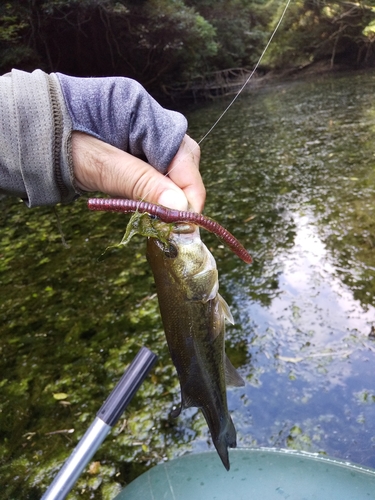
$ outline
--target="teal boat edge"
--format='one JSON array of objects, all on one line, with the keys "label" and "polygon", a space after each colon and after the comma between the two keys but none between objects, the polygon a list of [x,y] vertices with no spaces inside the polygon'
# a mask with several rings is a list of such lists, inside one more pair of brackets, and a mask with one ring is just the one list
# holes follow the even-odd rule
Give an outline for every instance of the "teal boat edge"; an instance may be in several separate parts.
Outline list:
[{"label": "teal boat edge", "polygon": [[231,468],[228,473],[224,468],[216,452],[207,452],[187,455],[159,464],[140,476],[131,483],[117,496],[115,500],[192,500],[255,500],[259,499],[264,500],[331,500],[336,497],[342,500],[375,500],[375,470],[345,461],[313,453],[269,448],[240,448],[230,451]]}]

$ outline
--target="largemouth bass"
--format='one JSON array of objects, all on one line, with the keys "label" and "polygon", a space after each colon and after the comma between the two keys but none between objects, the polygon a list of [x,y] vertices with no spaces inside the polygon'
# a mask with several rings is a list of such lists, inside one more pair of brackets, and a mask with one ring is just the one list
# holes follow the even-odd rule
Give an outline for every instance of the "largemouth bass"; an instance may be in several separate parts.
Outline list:
[{"label": "largemouth bass", "polygon": [[213,443],[226,469],[230,468],[228,448],[236,448],[236,431],[227,407],[226,385],[243,386],[244,382],[225,354],[224,340],[225,328],[225,319],[233,323],[233,319],[228,306],[218,292],[219,285],[217,268],[214,258],[200,238],[199,229],[194,223],[175,223],[168,233],[168,238],[149,237],[147,244],[147,257],[154,275],[161,314],[170,353],[178,374],[181,387],[181,406],[171,414],[177,417],[183,408],[194,407],[200,408],[206,420],[211,433]]}]

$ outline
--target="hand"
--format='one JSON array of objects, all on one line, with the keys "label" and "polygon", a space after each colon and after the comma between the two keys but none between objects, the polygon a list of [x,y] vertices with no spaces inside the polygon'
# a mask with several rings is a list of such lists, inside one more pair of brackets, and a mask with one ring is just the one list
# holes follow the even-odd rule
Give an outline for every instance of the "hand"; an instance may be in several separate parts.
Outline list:
[{"label": "hand", "polygon": [[177,153],[168,169],[168,176],[163,175],[147,163],[119,149],[82,132],[72,132],[72,149],[74,173],[77,186],[84,191],[100,191],[109,195],[137,200],[143,200],[180,210],[192,210],[199,213],[203,210],[205,199],[205,188],[199,172],[200,149],[197,143],[186,134]]}]

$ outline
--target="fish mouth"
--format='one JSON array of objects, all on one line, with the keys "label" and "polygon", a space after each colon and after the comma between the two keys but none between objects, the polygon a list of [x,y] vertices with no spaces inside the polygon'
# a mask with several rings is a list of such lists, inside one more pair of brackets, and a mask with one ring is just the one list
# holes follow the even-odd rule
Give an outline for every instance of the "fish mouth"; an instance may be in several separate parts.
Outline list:
[{"label": "fish mouth", "polygon": [[201,242],[199,232],[199,227],[194,224],[185,222],[177,222],[173,224],[173,225],[169,236],[166,241],[162,241],[157,238],[153,238],[157,247],[162,251],[165,257],[173,259],[177,258],[179,254],[179,246],[184,246],[191,245],[197,243],[197,241]]}]

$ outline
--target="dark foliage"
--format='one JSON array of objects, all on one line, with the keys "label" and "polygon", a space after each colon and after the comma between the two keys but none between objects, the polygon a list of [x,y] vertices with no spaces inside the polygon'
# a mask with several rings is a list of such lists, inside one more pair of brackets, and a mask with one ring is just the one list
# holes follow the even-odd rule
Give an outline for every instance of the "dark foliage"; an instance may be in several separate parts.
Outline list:
[{"label": "dark foliage", "polygon": [[[0,5],[0,71],[4,73],[14,67],[29,70],[39,67],[49,72],[58,71],[77,76],[121,75],[136,78],[150,90],[160,89],[191,80],[211,72],[231,68],[252,68],[258,59],[285,4],[277,0],[273,2],[241,0],[46,0],[10,0]],[[354,66],[373,65],[375,61],[373,45],[375,38],[375,17],[372,4],[325,0],[297,0],[291,3],[275,40],[266,56],[267,66],[282,68],[324,60]]]}]

